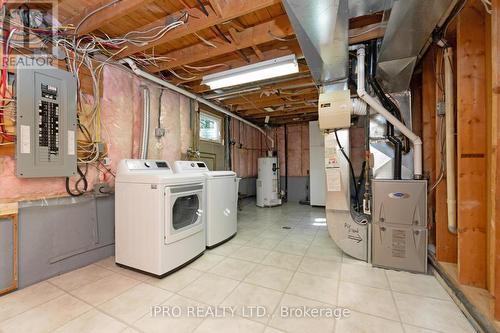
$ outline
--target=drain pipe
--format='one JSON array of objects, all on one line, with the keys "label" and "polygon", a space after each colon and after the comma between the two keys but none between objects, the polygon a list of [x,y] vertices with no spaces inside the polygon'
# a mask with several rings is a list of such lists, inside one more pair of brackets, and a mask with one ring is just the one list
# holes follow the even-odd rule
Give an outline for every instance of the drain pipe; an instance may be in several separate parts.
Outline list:
[{"label": "drain pipe", "polygon": [[148,87],[144,85],[140,87],[143,89],[143,110],[142,127],[142,131],[140,151],[139,156],[140,154],[140,159],[146,159],[148,154],[149,139],[150,119],[150,91]]},{"label": "drain pipe", "polygon": [[445,61],[444,67],[445,71],[445,104],[446,144],[446,174],[447,194],[448,230],[452,233],[457,234],[457,226],[456,221],[457,217],[456,204],[456,188],[455,149],[455,128],[454,105],[454,88],[452,68],[452,61],[453,52],[451,46],[445,49],[444,55]]},{"label": "drain pipe", "polygon": [[199,96],[177,86],[159,78],[138,68],[134,62],[129,58],[125,58],[121,62],[128,64],[133,72],[137,75],[141,77],[149,80],[162,86],[185,96],[189,98],[205,105],[215,110],[238,120],[256,129],[260,132],[270,141],[273,151],[275,147],[274,140],[270,137],[267,134],[262,128],[243,118]]},{"label": "drain pipe", "polygon": [[374,110],[381,115],[396,128],[413,143],[414,151],[414,179],[422,179],[422,140],[387,110],[382,105],[366,92],[365,87],[365,47],[361,47],[357,49],[357,57],[358,61],[357,71],[358,69],[357,78],[358,83],[357,92],[358,96],[363,100]]}]

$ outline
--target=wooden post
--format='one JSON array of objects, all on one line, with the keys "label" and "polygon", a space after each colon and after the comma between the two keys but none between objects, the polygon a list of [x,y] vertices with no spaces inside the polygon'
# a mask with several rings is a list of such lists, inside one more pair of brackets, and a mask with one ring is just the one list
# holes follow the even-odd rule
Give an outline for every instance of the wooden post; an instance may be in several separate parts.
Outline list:
[{"label": "wooden post", "polygon": [[17,202],[13,204],[0,204],[0,219],[7,219],[11,220],[12,226],[12,244],[13,248],[12,257],[12,277],[11,284],[7,287],[0,290],[0,295],[2,295],[13,291],[17,289],[18,285],[18,209]]},{"label": "wooden post", "polygon": [[[435,182],[436,178],[435,165],[436,149],[435,145],[436,139],[436,90],[436,79],[434,62],[436,49],[432,46],[428,51],[423,60],[422,67],[422,129],[423,151],[423,162],[424,174],[429,180],[429,186]],[[434,222],[434,227],[429,239],[434,240],[434,244],[438,247],[436,236],[437,238],[436,220],[433,218],[435,210],[435,196],[433,191],[428,198],[428,223]],[[435,250],[439,253],[438,249]]]},{"label": "wooden post", "polygon": [[[436,81],[443,76],[442,62],[443,56],[442,50],[436,47],[432,47],[428,52],[423,61],[423,84],[422,88],[423,100],[423,131],[424,153],[424,170],[429,176],[429,184],[433,185],[439,175],[441,169],[442,159],[441,147],[440,143],[444,138],[440,130],[444,119],[437,116],[437,105],[439,101],[443,102],[443,84]],[[429,198],[430,203],[429,212],[431,219],[433,215],[435,225],[436,259],[442,262],[457,263],[457,236],[448,231],[447,220],[447,200],[446,177],[444,177]]]},{"label": "wooden post", "polygon": [[485,35],[486,24],[484,7],[480,0],[472,0],[467,3],[458,18],[457,29],[457,115],[457,143],[458,147],[457,170],[458,207],[457,211],[458,221],[458,273],[459,281],[464,284],[482,288],[486,287],[486,175],[487,132],[486,123],[486,76],[485,72],[486,62],[485,50],[486,46]]},{"label": "wooden post", "polygon": [[[496,175],[496,160],[495,156],[497,133],[496,114],[492,107],[493,94],[492,85],[493,75],[492,68],[494,59],[492,55],[492,37],[495,33],[492,30],[492,16],[487,14],[486,19],[486,85],[487,133],[487,179],[486,184],[488,184],[487,189],[487,241],[487,288],[491,295],[494,296],[495,284],[495,206],[495,197],[496,189],[495,185]],[[487,74],[492,72],[492,76]]]},{"label": "wooden post", "polygon": [[498,56],[500,53],[500,0],[492,0],[491,30],[491,54],[492,58],[491,69],[491,87],[491,107],[492,115],[491,120],[493,125],[491,130],[492,134],[492,146],[491,150],[492,164],[491,174],[496,176],[491,178],[492,193],[491,191],[492,201],[491,222],[492,228],[490,229],[494,234],[494,250],[493,257],[494,281],[493,285],[494,295],[494,314],[496,320],[500,320],[500,281],[499,283],[500,276],[500,194],[498,190],[500,187],[500,178],[497,174],[500,163],[500,152],[497,150],[500,145],[500,133],[497,132],[500,128],[500,60]]}]

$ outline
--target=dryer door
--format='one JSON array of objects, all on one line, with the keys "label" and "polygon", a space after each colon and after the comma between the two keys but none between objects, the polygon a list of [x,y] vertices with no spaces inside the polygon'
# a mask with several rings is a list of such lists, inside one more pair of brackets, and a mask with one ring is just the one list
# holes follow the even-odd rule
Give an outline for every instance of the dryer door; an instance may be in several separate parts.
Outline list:
[{"label": "dryer door", "polygon": [[192,184],[186,185],[165,187],[165,203],[164,207],[165,211],[165,243],[173,243],[203,230],[204,226],[203,221],[203,183],[198,184]]}]

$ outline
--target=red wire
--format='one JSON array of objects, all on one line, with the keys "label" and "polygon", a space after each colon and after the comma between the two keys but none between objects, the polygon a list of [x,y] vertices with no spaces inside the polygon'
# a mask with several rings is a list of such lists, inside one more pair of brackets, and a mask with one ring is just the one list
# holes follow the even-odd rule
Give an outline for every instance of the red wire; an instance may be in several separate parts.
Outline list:
[{"label": "red wire", "polygon": [[[0,88],[1,87],[0,95],[2,99],[0,101],[0,107],[2,107],[6,104],[4,100],[6,98],[7,90],[7,71],[8,55],[9,51],[6,43],[8,38],[10,34],[10,30],[4,32],[4,38],[5,42],[3,47],[2,62],[2,72]],[[0,134],[2,138],[8,141],[15,142],[15,136],[7,133],[5,129],[3,111],[0,115]],[[1,0],[3,7],[4,0]]]}]

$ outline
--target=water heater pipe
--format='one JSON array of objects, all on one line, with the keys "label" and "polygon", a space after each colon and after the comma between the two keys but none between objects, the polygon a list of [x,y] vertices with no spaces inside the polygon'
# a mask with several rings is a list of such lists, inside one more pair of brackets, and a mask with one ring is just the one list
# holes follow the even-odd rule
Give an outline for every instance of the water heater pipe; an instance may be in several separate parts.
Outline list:
[{"label": "water heater pipe", "polygon": [[446,136],[445,145],[446,143],[446,173],[447,195],[447,206],[448,230],[452,233],[456,234],[457,233],[456,188],[455,149],[455,127],[454,104],[454,85],[452,68],[453,56],[453,52],[451,47],[445,48],[444,57],[445,83],[445,114]]},{"label": "water heater pipe", "polygon": [[121,61],[128,64],[134,73],[139,76],[149,80],[171,90],[183,95],[189,98],[205,105],[217,111],[229,116],[242,122],[256,129],[260,132],[269,140],[271,144],[271,148],[274,149],[274,141],[262,128],[243,118],[229,111],[224,108],[213,103],[199,96],[168,82],[157,77],[138,68],[134,62],[130,58],[126,58]]},{"label": "water heater pipe", "polygon": [[361,47],[357,49],[357,85],[358,83],[357,92],[358,96],[363,100],[375,111],[380,114],[396,128],[413,143],[414,151],[414,179],[422,179],[422,139],[414,133],[380,104],[377,100],[368,94],[365,89],[365,47]]},{"label": "water heater pipe", "polygon": [[142,130],[141,143],[139,157],[141,159],[146,159],[148,154],[149,139],[150,119],[150,89],[146,86],[140,86],[143,90],[143,107]]}]

